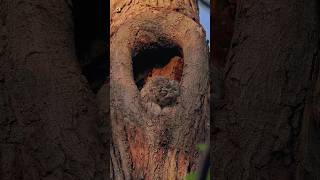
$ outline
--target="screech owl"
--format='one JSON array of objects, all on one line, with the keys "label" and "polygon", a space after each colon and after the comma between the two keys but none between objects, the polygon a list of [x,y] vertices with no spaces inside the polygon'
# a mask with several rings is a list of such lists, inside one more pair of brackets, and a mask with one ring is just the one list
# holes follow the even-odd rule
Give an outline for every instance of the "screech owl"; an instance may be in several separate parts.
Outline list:
[{"label": "screech owl", "polygon": [[180,91],[179,82],[178,82],[174,80],[170,80],[164,77],[160,76],[156,76],[156,77],[149,78],[145,85],[144,86],[141,91],[141,96],[144,101],[150,101],[157,104],[162,108],[166,106],[174,105],[177,101],[177,97],[180,95]]}]

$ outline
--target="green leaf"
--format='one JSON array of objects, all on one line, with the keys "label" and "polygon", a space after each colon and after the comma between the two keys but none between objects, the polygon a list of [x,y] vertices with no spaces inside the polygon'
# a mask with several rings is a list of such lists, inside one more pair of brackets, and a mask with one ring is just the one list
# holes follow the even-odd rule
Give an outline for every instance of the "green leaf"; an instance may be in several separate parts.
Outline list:
[{"label": "green leaf", "polygon": [[197,173],[195,172],[190,172],[187,176],[186,175],[184,179],[187,180],[196,180],[197,178]]},{"label": "green leaf", "polygon": [[208,146],[206,145],[208,144],[199,143],[201,144],[197,144],[196,146],[199,152],[200,151],[202,152],[206,150]]},{"label": "green leaf", "polygon": [[210,180],[210,169],[209,169],[206,180]]}]

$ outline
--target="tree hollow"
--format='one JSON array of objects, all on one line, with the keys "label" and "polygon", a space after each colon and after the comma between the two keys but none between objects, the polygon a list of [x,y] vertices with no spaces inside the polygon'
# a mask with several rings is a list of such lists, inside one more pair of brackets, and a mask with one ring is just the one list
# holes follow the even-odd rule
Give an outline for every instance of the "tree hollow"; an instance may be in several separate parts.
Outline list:
[{"label": "tree hollow", "polygon": [[136,55],[132,59],[133,71],[134,79],[138,89],[141,90],[148,79],[157,76],[161,76],[173,80],[180,82],[183,70],[183,53],[181,48],[177,45],[170,43],[165,44],[150,44],[137,51]]}]

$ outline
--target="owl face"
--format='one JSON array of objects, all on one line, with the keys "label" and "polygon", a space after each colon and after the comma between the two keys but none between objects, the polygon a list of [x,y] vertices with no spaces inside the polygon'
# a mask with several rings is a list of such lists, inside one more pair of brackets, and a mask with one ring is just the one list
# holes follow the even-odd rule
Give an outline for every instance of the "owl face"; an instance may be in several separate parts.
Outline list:
[{"label": "owl face", "polygon": [[161,107],[174,104],[176,101],[177,97],[179,94],[179,86],[176,81],[172,80],[165,80],[167,81],[159,86],[158,86],[156,94],[155,92],[155,97],[157,104],[159,104]]},{"label": "owl face", "polygon": [[180,93],[180,89],[179,84],[178,82],[174,80],[170,80],[164,77],[160,76],[156,76],[156,77],[151,78],[147,81],[145,85],[141,91],[141,95],[143,99],[147,101],[151,101],[157,104],[162,108],[166,106],[174,105],[175,104]]}]

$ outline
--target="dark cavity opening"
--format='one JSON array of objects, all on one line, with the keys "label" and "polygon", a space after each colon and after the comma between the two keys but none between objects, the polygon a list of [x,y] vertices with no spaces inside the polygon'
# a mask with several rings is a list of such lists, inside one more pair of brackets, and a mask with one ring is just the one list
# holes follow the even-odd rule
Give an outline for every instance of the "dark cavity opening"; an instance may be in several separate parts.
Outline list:
[{"label": "dark cavity opening", "polygon": [[162,76],[167,78],[176,80],[180,82],[182,74],[183,62],[183,54],[182,50],[179,46],[170,44],[171,45],[149,45],[142,48],[142,50],[137,51],[136,55],[134,55],[132,60],[133,62],[133,69],[134,79],[137,87],[140,91],[146,82],[147,82],[148,78],[151,78],[155,76]]},{"label": "dark cavity opening", "polygon": [[106,81],[109,75],[109,60],[107,59],[108,55],[108,47],[107,38],[109,33],[107,32],[108,22],[106,17],[107,11],[107,1],[98,1],[76,0],[72,0],[72,8],[74,24],[75,44],[76,54],[83,74],[86,78],[93,92],[97,92]]}]

